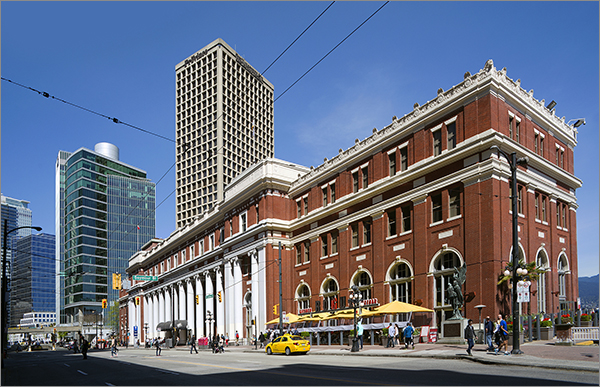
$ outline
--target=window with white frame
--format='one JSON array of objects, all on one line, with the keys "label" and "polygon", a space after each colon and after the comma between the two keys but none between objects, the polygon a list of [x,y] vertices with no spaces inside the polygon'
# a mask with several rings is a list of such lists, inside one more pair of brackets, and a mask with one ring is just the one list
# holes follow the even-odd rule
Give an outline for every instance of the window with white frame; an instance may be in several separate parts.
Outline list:
[{"label": "window with white frame", "polygon": [[325,234],[320,237],[321,241],[321,257],[325,257],[328,256],[328,238],[327,234]]},{"label": "window with white frame", "polygon": [[310,291],[307,285],[306,284],[302,284],[298,289],[297,294],[298,310],[306,309],[310,307]]},{"label": "window with white frame", "polygon": [[362,222],[363,232],[363,245],[370,244],[371,242],[371,224],[372,226],[371,220],[365,220]]},{"label": "window with white frame", "polygon": [[456,121],[449,123],[446,125],[447,131],[447,149],[450,150],[455,148],[456,146]]},{"label": "window with white frame", "polygon": [[331,232],[331,254],[337,254],[338,252],[338,236],[339,234],[337,230],[335,230]]},{"label": "window with white frame", "polygon": [[331,278],[326,280],[323,286],[323,310],[333,310],[338,309],[338,301],[337,299],[339,291],[338,286],[335,280]]},{"label": "window with white frame", "polygon": [[247,229],[248,224],[247,223],[247,212],[242,212],[244,213],[240,214],[240,230],[241,232],[245,232]]},{"label": "window with white frame", "polygon": [[394,151],[389,153],[388,152],[389,170],[389,176],[394,176],[396,173],[396,151]]},{"label": "window with white frame", "polygon": [[368,180],[369,180],[368,170],[368,166],[364,166],[366,167],[361,168],[362,176],[362,188],[364,189],[368,188],[368,184],[369,184]]},{"label": "window with white frame", "polygon": [[546,294],[546,271],[549,267],[548,259],[544,251],[542,249],[536,258],[536,266],[545,271],[540,273],[536,282],[537,284],[537,313],[547,313]]},{"label": "window with white frame", "polygon": [[310,241],[305,241],[304,244],[304,261],[305,263],[310,262]]},{"label": "window with white frame", "polygon": [[408,303],[412,303],[411,286],[411,271],[409,266],[403,262],[399,262],[390,269],[389,276],[389,281],[391,296],[391,301],[398,301]]},{"label": "window with white frame", "polygon": [[442,136],[441,127],[438,128],[432,132],[433,136],[433,155],[436,156],[440,155],[442,151]]},{"label": "window with white frame", "polygon": [[436,223],[442,221],[443,219],[442,198],[442,193],[438,193],[436,194],[431,195],[432,215],[432,223]]},{"label": "window with white frame", "polygon": [[354,193],[358,192],[359,188],[359,181],[358,170],[352,173],[353,187],[353,191]]},{"label": "window with white frame", "polygon": [[401,207],[402,219],[401,227],[402,226],[401,232],[404,233],[412,230],[411,221],[411,205],[405,205]]},{"label": "window with white frame", "polygon": [[434,263],[435,293],[436,300],[435,301],[435,305],[439,307],[445,306],[449,306],[450,304],[447,297],[448,290],[452,285],[452,281],[454,273],[454,268],[460,268],[460,261],[458,255],[451,251],[447,251],[438,255]]},{"label": "window with white frame", "polygon": [[407,170],[408,166],[408,146],[406,145],[402,147],[400,147],[400,170],[403,171]]},{"label": "window with white frame", "polygon": [[388,237],[395,236],[397,232],[396,229],[396,211],[397,210],[394,209],[387,211],[387,216],[388,224],[387,231],[388,229],[387,235]]},{"label": "window with white frame", "polygon": [[558,261],[559,291],[559,298],[566,298],[566,276],[569,272],[569,268],[567,259],[565,255],[561,254]]},{"label": "window with white frame", "polygon": [[328,186],[330,187],[331,203],[335,203],[336,199],[335,187],[335,183],[332,183]]},{"label": "window with white frame", "polygon": [[372,282],[371,278],[367,272],[361,269],[354,277],[352,281],[352,284],[357,286],[361,295],[363,300],[371,299],[372,298],[371,294],[371,290]]},{"label": "window with white frame", "polygon": [[462,215],[461,214],[461,189],[458,187],[448,189],[449,197],[449,216],[450,218]]}]

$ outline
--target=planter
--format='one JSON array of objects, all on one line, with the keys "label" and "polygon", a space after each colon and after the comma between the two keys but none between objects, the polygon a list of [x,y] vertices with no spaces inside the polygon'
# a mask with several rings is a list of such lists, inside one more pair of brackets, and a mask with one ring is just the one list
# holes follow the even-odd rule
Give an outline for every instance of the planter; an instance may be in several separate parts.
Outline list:
[{"label": "planter", "polygon": [[[508,337],[508,344],[509,346],[513,346],[513,333],[511,332],[509,332]],[[519,336],[519,340],[520,344],[523,344],[524,342],[524,335],[522,331]]]},{"label": "planter", "polygon": [[580,324],[581,327],[592,327],[592,322],[591,320],[589,321],[581,321]]},{"label": "planter", "polygon": [[389,337],[385,336],[386,337],[381,337],[381,345],[385,347],[383,348],[387,347],[388,343],[388,341]]},{"label": "planter", "polygon": [[540,336],[539,340],[552,340],[554,336],[554,328],[552,327],[540,327]]},{"label": "planter", "polygon": [[571,342],[571,329],[573,325],[571,324],[556,324],[555,327],[556,332],[557,342]]}]

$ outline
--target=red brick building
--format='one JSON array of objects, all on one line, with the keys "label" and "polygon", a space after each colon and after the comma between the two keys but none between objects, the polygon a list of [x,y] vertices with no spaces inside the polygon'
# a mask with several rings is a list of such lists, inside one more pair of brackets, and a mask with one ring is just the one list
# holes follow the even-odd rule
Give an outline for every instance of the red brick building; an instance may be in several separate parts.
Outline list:
[{"label": "red brick building", "polygon": [[[510,295],[506,287],[496,285],[512,254],[512,220],[509,163],[492,146],[530,160],[518,169],[518,216],[520,257],[546,270],[532,286],[531,300],[522,311],[555,313],[560,303],[578,299],[575,190],[582,184],[572,173],[577,130],[526,91],[489,61],[477,74],[466,73],[462,82],[446,92],[439,89],[436,97],[385,127],[346,150],[315,168],[307,168],[272,159],[259,162],[232,181],[219,205],[150,248],[131,257],[128,273],[158,276],[158,281],[137,282],[129,292],[129,325],[149,323],[149,336],[156,336],[156,325],[168,321],[186,321],[180,325],[198,336],[217,332],[248,337],[253,333],[252,320],[256,319],[258,332],[264,330],[265,322],[276,317],[272,307],[279,303],[278,244],[282,244],[283,303],[277,311],[301,313],[341,309],[347,304],[348,288],[357,284],[364,299],[381,304],[396,300],[418,304],[436,311],[415,320],[418,325],[440,326],[451,310],[445,292],[455,268],[466,264],[467,270],[463,292],[472,298],[463,307],[463,317],[478,319],[477,304],[486,304],[485,314],[510,313]],[[135,305],[135,297],[140,297],[141,305]]]}]

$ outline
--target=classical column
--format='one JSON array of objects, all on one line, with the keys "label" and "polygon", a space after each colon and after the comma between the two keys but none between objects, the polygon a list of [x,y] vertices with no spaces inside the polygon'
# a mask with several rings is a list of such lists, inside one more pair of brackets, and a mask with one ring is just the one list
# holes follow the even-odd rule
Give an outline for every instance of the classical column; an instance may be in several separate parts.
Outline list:
[{"label": "classical column", "polygon": [[[216,300],[216,312],[217,334],[223,334],[228,333],[226,331],[225,318],[224,297],[222,277],[223,273],[221,268],[217,267],[215,270],[215,284],[216,290],[215,294]],[[220,291],[221,297],[221,302],[219,302],[218,295]]]},{"label": "classical column", "polygon": [[129,336],[128,341],[131,345],[134,341],[133,340],[133,327],[135,324],[135,299],[136,298],[132,297],[128,300],[128,317],[129,315],[128,322]]},{"label": "classical column", "polygon": [[178,282],[179,298],[178,306],[179,310],[179,319],[182,320],[187,320],[187,315],[186,311],[187,303],[185,291],[185,281]]},{"label": "classical column", "polygon": [[198,333],[196,329],[195,322],[195,314],[194,310],[195,298],[192,282],[193,278],[187,278],[185,281],[187,293],[186,297],[187,303],[187,313],[186,318],[188,322],[188,327],[191,331],[193,335],[194,333],[198,338]]},{"label": "classical column", "polygon": [[159,308],[158,323],[164,322],[166,321],[165,302],[165,290],[166,289],[162,288],[158,291],[159,304]]},{"label": "classical column", "polygon": [[167,322],[172,321],[172,301],[171,294],[172,290],[171,286],[167,286],[164,290],[165,302],[165,321]]},{"label": "classical column", "polygon": [[[242,276],[241,262],[237,257],[233,262],[233,278],[234,282],[233,286],[234,313],[235,321],[234,319],[235,324],[233,332],[235,334],[236,329],[239,333],[240,337],[244,337],[245,333],[244,325],[243,306],[244,300]],[[250,319],[254,318],[252,316]],[[249,323],[250,321],[246,322]]]},{"label": "classical column", "polygon": [[141,323],[141,329],[143,333],[140,340],[141,343],[145,342],[147,338],[147,331],[144,329],[147,325],[149,328],[149,300],[150,296],[146,293],[143,298],[143,317]]},{"label": "classical column", "polygon": [[153,320],[152,333],[153,331],[152,337],[154,337],[158,336],[156,327],[160,321],[159,320],[160,309],[159,308],[159,298],[158,291],[153,292]]},{"label": "classical column", "polygon": [[148,319],[146,320],[148,324],[147,337],[148,338],[153,337],[153,332],[154,310],[154,297],[152,293],[149,293],[147,297],[148,297],[147,312]]},{"label": "classical column", "polygon": [[[214,289],[211,276],[209,271],[205,271],[205,294],[206,294],[205,298],[210,297],[206,299],[206,310],[207,312],[211,311],[213,319],[215,318],[214,301]],[[207,324],[207,328],[206,328],[208,332],[207,336],[211,337],[215,334],[214,323],[214,319],[212,324]],[[208,317],[208,313],[206,313],[205,317]]]},{"label": "classical column", "polygon": [[178,288],[179,290],[179,285],[178,283],[174,283],[173,285],[172,283],[172,289],[173,307],[172,311],[174,320],[179,320],[179,293]]},{"label": "classical column", "polygon": [[231,260],[226,260],[224,264],[224,285],[223,298],[222,298],[224,305],[224,327],[225,325],[224,331],[229,334],[230,340],[233,336],[235,331],[234,324],[235,320],[234,303],[235,294],[232,285],[233,285],[232,268]]},{"label": "classical column", "polygon": [[196,306],[196,333],[198,338],[200,335],[207,336],[209,335],[205,327],[205,322],[204,305],[205,299],[204,292],[202,284],[202,279],[201,275],[195,275],[196,289],[196,295],[198,296],[199,302]]},{"label": "classical column", "polygon": [[[257,319],[257,325],[260,320],[258,312],[259,312],[259,285],[258,262],[258,255],[256,249],[250,253],[251,273],[251,299],[253,319],[256,315]],[[264,328],[264,325],[258,325],[260,332],[260,328]]]}]

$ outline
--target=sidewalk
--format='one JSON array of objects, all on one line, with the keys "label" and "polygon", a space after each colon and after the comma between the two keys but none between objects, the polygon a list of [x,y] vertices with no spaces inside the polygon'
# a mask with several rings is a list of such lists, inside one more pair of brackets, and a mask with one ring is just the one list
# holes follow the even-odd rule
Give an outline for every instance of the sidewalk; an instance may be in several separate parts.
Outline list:
[{"label": "sidewalk", "polygon": [[[555,345],[553,341],[535,341],[528,343],[521,344],[520,348],[523,354],[519,355],[508,355],[486,352],[484,344],[477,344],[472,351],[473,356],[468,356],[466,352],[467,345],[421,343],[416,345],[414,349],[402,349],[405,347],[387,348],[379,346],[364,345],[363,351],[355,352],[350,352],[350,346],[341,346],[337,345],[329,346],[323,345],[311,347],[310,355],[355,356],[376,356],[447,359],[458,359],[487,364],[507,365],[594,372],[599,372],[600,367],[599,358],[599,345],[583,345],[565,346]],[[227,346],[225,351],[263,352],[264,349],[254,350],[254,347],[246,346]]]}]

